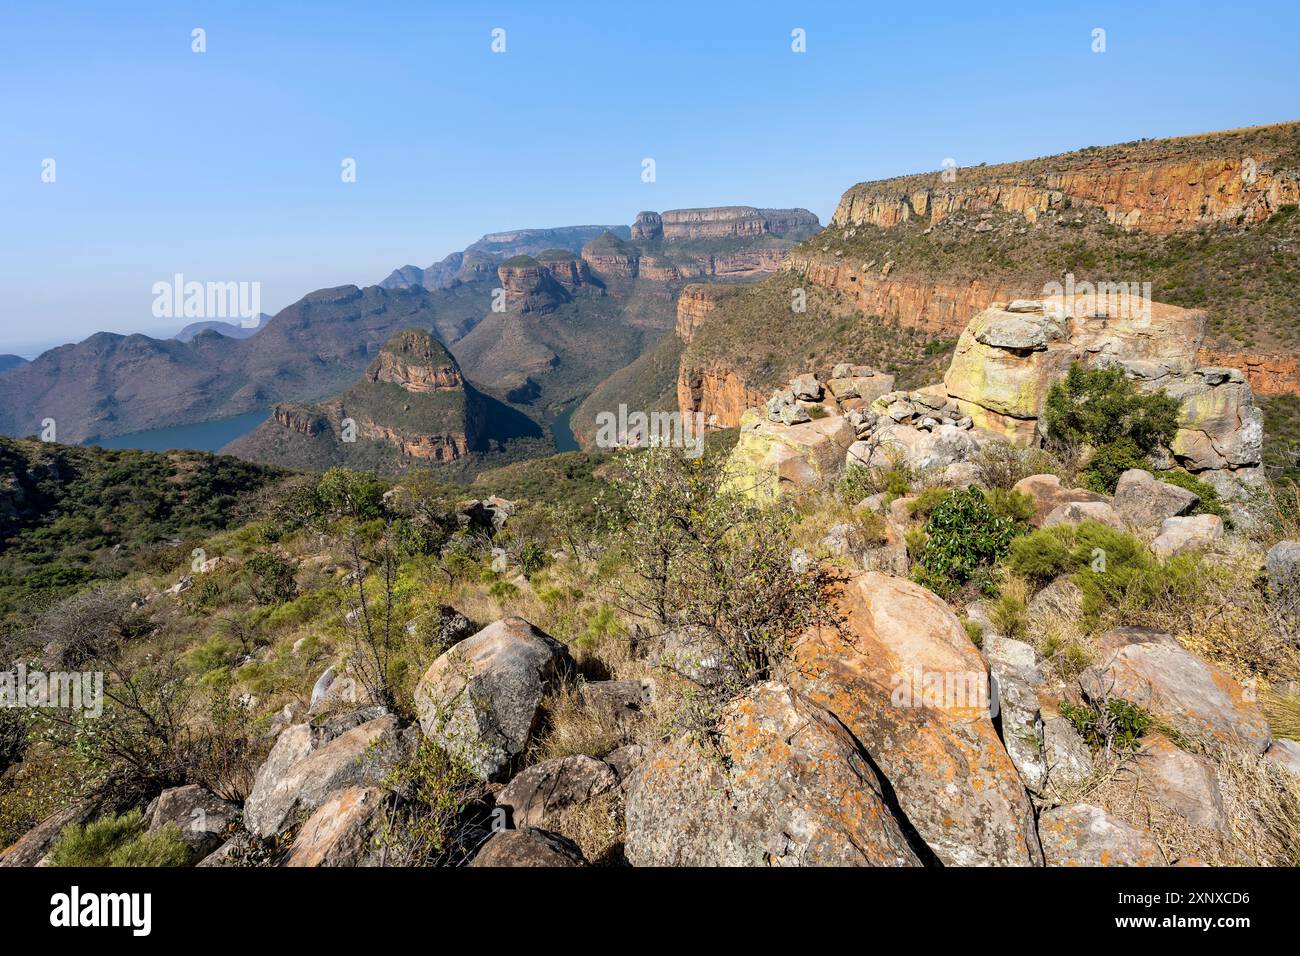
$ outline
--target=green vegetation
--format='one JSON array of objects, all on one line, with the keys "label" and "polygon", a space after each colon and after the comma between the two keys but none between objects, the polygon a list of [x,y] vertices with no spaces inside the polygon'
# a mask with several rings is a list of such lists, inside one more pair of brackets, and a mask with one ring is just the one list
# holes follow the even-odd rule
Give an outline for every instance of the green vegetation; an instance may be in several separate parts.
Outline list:
[{"label": "green vegetation", "polygon": [[1156,474],[1160,480],[1192,492],[1198,496],[1200,500],[1191,513],[1196,514],[1213,514],[1221,518],[1229,528],[1233,525],[1230,514],[1219,498],[1217,490],[1211,485],[1182,470],[1172,470]]},{"label": "green vegetation", "polygon": [[121,816],[105,817],[84,826],[71,825],[63,831],[50,853],[50,865],[57,867],[177,867],[187,865],[191,855],[176,824],[171,823],[152,834],[146,832],[140,811],[134,810]]},{"label": "green vegetation", "polygon": [[997,589],[993,573],[993,566],[1006,555],[1014,538],[1025,530],[1019,522],[995,511],[982,489],[972,486],[944,494],[931,510],[925,525],[923,542],[917,554],[913,572],[913,579],[944,596],[950,596],[968,582],[986,594],[994,594]]},{"label": "green vegetation", "polygon": [[1060,701],[1060,712],[1071,722],[1094,753],[1104,749],[1130,752],[1138,749],[1142,735],[1153,726],[1153,717],[1139,705],[1117,698],[1106,701],[1103,707],[1086,704],[1073,705],[1066,701]]},{"label": "green vegetation", "polygon": [[1074,363],[1065,378],[1053,383],[1044,406],[1043,421],[1050,440],[1063,447],[1089,446],[1093,451],[1082,475],[1084,486],[1103,493],[1112,493],[1121,474],[1130,468],[1146,466],[1149,456],[1157,447],[1170,444],[1177,430],[1179,402],[1162,392],[1145,393],[1117,366],[1090,368]]}]

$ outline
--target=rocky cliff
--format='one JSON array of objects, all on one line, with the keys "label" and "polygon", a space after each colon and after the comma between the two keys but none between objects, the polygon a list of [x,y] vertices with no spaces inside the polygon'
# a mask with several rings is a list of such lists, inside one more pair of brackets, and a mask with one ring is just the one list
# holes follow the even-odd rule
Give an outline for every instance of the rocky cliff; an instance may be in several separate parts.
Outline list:
[{"label": "rocky cliff", "polygon": [[665,240],[709,238],[740,238],[764,235],[790,236],[802,238],[818,230],[821,226],[815,214],[803,209],[762,209],[746,206],[729,206],[671,210],[663,212],[659,217],[660,233]]}]

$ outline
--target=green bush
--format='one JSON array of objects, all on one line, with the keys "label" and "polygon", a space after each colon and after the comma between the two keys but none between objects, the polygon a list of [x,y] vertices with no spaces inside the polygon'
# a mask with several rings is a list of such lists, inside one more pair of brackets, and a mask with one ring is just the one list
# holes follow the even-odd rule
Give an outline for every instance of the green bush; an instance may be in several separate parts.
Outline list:
[{"label": "green bush", "polygon": [[993,594],[996,588],[991,572],[995,563],[1005,556],[1014,538],[1024,530],[1020,524],[997,513],[979,488],[972,486],[950,492],[934,508],[925,524],[925,540],[919,543],[913,575],[914,580],[944,596],[949,596],[969,581],[986,593]]},{"label": "green bush", "polygon": [[260,604],[281,604],[293,599],[297,592],[295,580],[295,568],[293,564],[271,552],[264,552],[250,557],[245,566],[251,576],[253,593]]},{"label": "green bush", "polygon": [[1068,447],[1090,446],[1094,452],[1082,477],[1085,487],[1111,494],[1120,475],[1129,468],[1145,466],[1152,451],[1171,442],[1177,430],[1179,401],[1163,392],[1146,393],[1116,365],[1090,369],[1074,362],[1065,378],[1052,384],[1044,407],[1043,422],[1050,440]]},{"label": "green bush", "polygon": [[1121,698],[1107,700],[1105,710],[1089,704],[1074,705],[1064,701],[1059,702],[1061,714],[1070,720],[1093,752],[1108,748],[1129,752],[1137,749],[1143,734],[1152,726],[1153,720],[1150,714],[1138,705]]},{"label": "green bush", "polygon": [[50,865],[58,867],[176,867],[188,865],[191,852],[182,839],[179,828],[173,823],[152,834],[146,833],[143,818],[137,809],[121,816],[105,817],[84,826],[70,825],[64,829],[51,851]]}]

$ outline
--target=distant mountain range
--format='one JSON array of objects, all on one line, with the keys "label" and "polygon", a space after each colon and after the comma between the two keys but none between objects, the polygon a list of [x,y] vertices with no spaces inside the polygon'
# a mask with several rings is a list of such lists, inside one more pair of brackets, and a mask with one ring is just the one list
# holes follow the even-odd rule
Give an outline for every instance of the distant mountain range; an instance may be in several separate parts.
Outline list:
[{"label": "distant mountain range", "polygon": [[196,322],[171,339],[99,333],[79,343],[53,349],[0,377],[0,433],[21,437],[39,432],[43,419],[54,418],[60,442],[77,443],[143,430],[224,418],[281,403],[317,403],[340,394],[355,382],[394,334],[411,328],[429,331],[455,356],[466,377],[514,403],[543,425],[672,333],[677,293],[689,280],[707,278],[728,282],[752,280],[774,271],[795,242],[819,228],[815,215],[803,210],[763,210],[751,206],[641,213],[633,226],[580,226],[492,233],[429,268],[402,267],[374,287],[346,286],[315,291],[268,320],[249,337],[231,323]]},{"label": "distant mountain range", "polygon": [[250,338],[272,317],[262,312],[259,317],[257,325],[247,326],[216,320],[208,320],[195,322],[186,326],[172,338],[184,342],[190,342],[198,333],[206,331],[212,331],[227,337],[237,339]]},{"label": "distant mountain range", "polygon": [[28,360],[20,356],[9,354],[7,355],[0,355],[0,374],[16,369],[28,364]]}]

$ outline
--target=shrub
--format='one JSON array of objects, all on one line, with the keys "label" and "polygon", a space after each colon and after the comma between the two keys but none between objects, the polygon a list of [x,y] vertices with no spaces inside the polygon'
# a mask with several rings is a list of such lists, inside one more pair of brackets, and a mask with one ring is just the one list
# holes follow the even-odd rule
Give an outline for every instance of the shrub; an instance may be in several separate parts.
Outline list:
[{"label": "shrub", "polygon": [[881,492],[885,493],[887,502],[910,493],[913,476],[905,464],[900,462],[888,468],[867,467],[860,465],[849,465],[836,487],[837,496],[847,505],[854,506],[867,497]]},{"label": "shrub", "polygon": [[378,840],[387,852],[389,866],[423,866],[464,862],[473,848],[460,842],[470,808],[483,798],[486,791],[467,760],[442,748],[422,736],[413,752],[390,771],[383,781],[384,786],[395,795],[400,812],[395,817],[386,817]]},{"label": "shrub", "polygon": [[51,850],[50,865],[58,867],[177,867],[187,865],[191,852],[182,840],[179,828],[173,823],[152,834],[146,833],[143,818],[137,809],[120,816],[106,817],[83,826],[71,825],[65,828]]},{"label": "shrub", "polygon": [[974,486],[949,492],[930,514],[925,526],[925,539],[918,549],[913,579],[946,597],[968,582],[972,582],[988,595],[997,592],[991,572],[994,564],[1005,556],[1013,539],[1023,530],[1016,522],[996,513],[981,490]]},{"label": "shrub", "polygon": [[1010,490],[1020,480],[1035,474],[1058,474],[1065,478],[1063,464],[1052,455],[1044,450],[1036,448],[1020,448],[1005,441],[985,443],[973,459],[982,483],[990,489]]},{"label": "shrub", "polygon": [[1100,707],[1089,704],[1074,705],[1064,701],[1060,701],[1060,711],[1075,727],[1094,753],[1102,749],[1129,752],[1137,749],[1142,735],[1152,726],[1153,720],[1150,714],[1137,704],[1121,698],[1111,698]]},{"label": "shrub", "polygon": [[1090,446],[1094,451],[1082,478],[1085,487],[1110,494],[1124,469],[1145,466],[1149,454],[1159,446],[1171,443],[1177,429],[1179,401],[1163,392],[1146,393],[1116,365],[1089,369],[1076,361],[1065,377],[1052,385],[1044,406],[1043,422],[1050,440],[1066,447]]},{"label": "shrub", "polygon": [[294,564],[271,552],[264,552],[249,558],[245,565],[251,576],[251,587],[256,600],[262,604],[282,604],[294,598],[297,592]]}]

